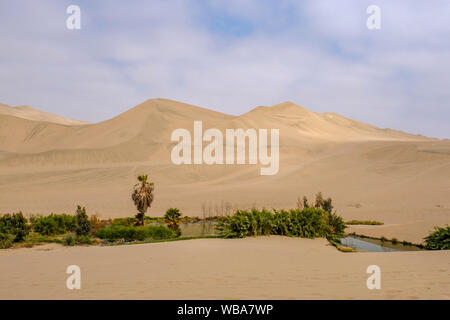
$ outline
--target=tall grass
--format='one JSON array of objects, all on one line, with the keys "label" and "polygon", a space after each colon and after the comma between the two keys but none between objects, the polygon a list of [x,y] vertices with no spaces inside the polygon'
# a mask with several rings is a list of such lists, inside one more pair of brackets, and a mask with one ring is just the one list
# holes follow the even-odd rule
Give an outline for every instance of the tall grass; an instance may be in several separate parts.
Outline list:
[{"label": "tall grass", "polygon": [[125,241],[138,240],[142,241],[148,239],[167,239],[175,237],[176,235],[172,230],[165,226],[160,225],[156,226],[149,225],[136,227],[137,226],[129,226],[114,224],[107,227],[98,230],[96,234],[99,238],[107,240],[115,240],[124,239]]},{"label": "tall grass", "polygon": [[253,209],[251,211],[241,210],[237,210],[234,215],[226,217],[217,224],[217,229],[220,235],[227,238],[241,238],[249,236],[272,235],[281,235],[297,237],[310,238],[322,237],[333,238],[343,235],[346,226],[341,217],[317,208],[309,207],[301,210],[299,209],[281,210]]},{"label": "tall grass", "polygon": [[425,239],[425,248],[429,250],[450,250],[450,226],[445,226],[447,227],[435,227],[434,229],[435,231],[429,234]]}]

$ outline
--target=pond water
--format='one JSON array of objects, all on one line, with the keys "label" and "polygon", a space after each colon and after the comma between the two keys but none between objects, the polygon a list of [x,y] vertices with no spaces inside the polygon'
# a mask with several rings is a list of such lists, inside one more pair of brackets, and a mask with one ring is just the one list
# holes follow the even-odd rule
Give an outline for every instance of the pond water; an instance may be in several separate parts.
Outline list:
[{"label": "pond water", "polygon": [[383,241],[375,239],[365,238],[352,235],[340,239],[342,246],[350,247],[358,251],[377,252],[385,252],[408,251],[418,251],[423,250],[415,246],[411,245],[404,245],[400,243],[395,244],[390,241]]},{"label": "pond water", "polygon": [[192,237],[205,236],[218,235],[218,233],[216,229],[215,228],[217,224],[217,222],[211,221],[200,221],[198,222],[188,223],[184,223],[180,224],[181,234],[184,237]]}]

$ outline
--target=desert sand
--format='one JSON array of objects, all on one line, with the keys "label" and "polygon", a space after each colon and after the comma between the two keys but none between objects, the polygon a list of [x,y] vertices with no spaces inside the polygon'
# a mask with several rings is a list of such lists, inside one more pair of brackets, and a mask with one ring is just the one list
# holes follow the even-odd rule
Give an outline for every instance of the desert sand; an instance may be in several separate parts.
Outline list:
[{"label": "desert sand", "polygon": [[[62,123],[60,118],[47,115],[44,120],[33,117],[33,112],[26,108],[20,113],[2,112],[7,106],[0,110],[0,213],[15,212],[20,210],[27,214],[73,213],[77,204],[86,206],[89,214],[97,214],[102,218],[132,216],[136,212],[129,195],[139,173],[148,173],[155,184],[155,200],[147,215],[162,216],[169,207],[178,207],[184,215],[196,216],[224,214],[223,205],[228,203],[234,208],[266,207],[271,208],[290,208],[296,205],[297,198],[306,195],[312,200],[316,192],[320,191],[333,198],[334,207],[344,219],[375,220],[384,222],[385,226],[369,227],[356,226],[349,229],[358,233],[421,242],[433,227],[450,223],[450,141],[429,138],[388,129],[382,129],[331,113],[315,113],[290,102],[268,107],[257,107],[242,116],[233,116],[166,99],[151,99],[112,119],[94,124]],[[225,128],[278,128],[280,132],[280,168],[278,174],[271,176],[260,176],[259,165],[174,165],[170,159],[170,152],[176,143],[169,140],[172,130],[184,127],[192,131],[194,120],[202,120],[204,129],[217,128],[224,132]]]},{"label": "desert sand", "polygon": [[[444,251],[399,252],[383,253],[341,253],[322,239],[315,240],[281,237],[260,237],[240,239],[205,239],[110,247],[64,247],[56,245],[48,245],[26,249],[9,249],[0,251],[0,299],[450,299],[450,255]],[[66,288],[66,267],[74,264],[81,268],[81,290],[70,290]],[[381,290],[367,290],[366,281],[369,276],[366,272],[367,266],[377,264],[381,269]]]},{"label": "desert sand", "polygon": [[88,122],[81,121],[67,118],[39,110],[33,108],[29,106],[20,106],[12,107],[5,104],[0,103],[0,114],[13,116],[25,119],[46,122],[56,123],[64,125],[77,125],[88,124]]}]

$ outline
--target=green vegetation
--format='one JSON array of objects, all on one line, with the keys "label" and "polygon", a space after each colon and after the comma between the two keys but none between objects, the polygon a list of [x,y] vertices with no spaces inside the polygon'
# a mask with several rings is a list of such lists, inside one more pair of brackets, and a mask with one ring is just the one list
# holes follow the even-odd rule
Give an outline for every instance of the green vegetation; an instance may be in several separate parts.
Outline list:
[{"label": "green vegetation", "polygon": [[425,239],[425,248],[431,250],[449,250],[450,248],[450,226],[447,225],[446,227],[435,227],[433,232],[430,233]]},{"label": "green vegetation", "polygon": [[349,252],[356,252],[356,250],[350,247],[348,247],[339,245],[335,247],[339,250],[339,251],[348,253]]},{"label": "green vegetation", "polygon": [[65,234],[69,232],[76,232],[77,235],[85,235],[89,234],[90,230],[90,222],[84,207],[77,206],[77,208],[75,216],[70,215],[66,214],[55,214],[53,213],[47,216],[32,216],[30,219],[31,224],[31,228],[33,231],[45,236]]},{"label": "green vegetation", "polygon": [[15,237],[14,235],[6,233],[0,233],[0,249],[3,249],[10,248],[13,244]]},{"label": "green vegetation", "polygon": [[69,246],[74,246],[76,243],[76,239],[75,239],[76,237],[72,234],[68,234],[64,239],[64,245]]},{"label": "green vegetation", "polygon": [[23,240],[29,233],[30,227],[27,220],[20,211],[19,213],[5,214],[0,217],[0,234],[3,234],[0,239],[4,245],[8,244],[11,237],[7,235],[13,235],[12,242],[19,242]]},{"label": "green vegetation", "polygon": [[338,216],[317,208],[307,207],[302,210],[298,209],[284,210],[279,211],[275,210],[270,211],[265,209],[260,210],[256,209],[249,211],[238,210],[233,216],[228,216],[222,221],[218,222],[217,228],[221,235],[226,238],[241,238],[249,236],[272,235],[281,235],[308,238],[322,237],[333,238],[343,235],[345,227],[343,220]]},{"label": "green vegetation", "polygon": [[269,210],[265,209],[259,210],[255,208],[250,211],[242,210],[237,210],[234,215],[223,217],[216,227],[221,236],[228,238],[240,238],[249,236],[270,235],[281,235],[308,238],[325,237],[329,239],[335,239],[343,235],[346,227],[342,218],[335,213],[332,213],[333,207],[331,198],[324,199],[320,191],[316,196],[314,206],[310,205],[305,195],[302,200],[297,200],[297,208],[288,210]]},{"label": "green vegetation", "polygon": [[79,236],[87,236],[90,232],[91,227],[90,223],[89,218],[86,213],[86,209],[84,207],[82,208],[78,204],[75,216],[75,231],[78,237]]},{"label": "green vegetation", "polygon": [[124,218],[116,218],[112,220],[112,224],[116,225],[133,226],[138,224],[138,219],[134,217],[126,217]]},{"label": "green vegetation", "polygon": [[176,235],[172,230],[165,226],[154,226],[150,225],[144,226],[127,226],[115,224],[106,227],[98,230],[96,234],[99,238],[112,241],[115,240],[120,240],[122,239],[126,241],[138,240],[141,241],[148,239],[167,239],[175,237]]},{"label": "green vegetation", "polygon": [[385,225],[383,224],[385,223],[376,221],[368,220],[351,220],[344,223],[347,225]]},{"label": "green vegetation", "polygon": [[139,175],[138,178],[139,183],[134,186],[132,194],[132,199],[139,213],[135,215],[139,225],[144,226],[145,214],[148,208],[150,208],[153,198],[154,182],[147,182],[149,176],[145,175]]},{"label": "green vegetation", "polygon": [[111,219],[105,220],[101,220],[97,215],[93,215],[89,218],[90,228],[90,234],[95,235],[98,230],[107,226],[108,224],[109,226],[112,222],[112,220]]},{"label": "green vegetation", "polygon": [[164,220],[172,231],[179,236],[181,235],[181,231],[179,226],[181,219],[181,213],[178,208],[169,208],[164,216]]},{"label": "green vegetation", "polygon": [[70,215],[64,214],[53,214],[53,213],[47,216],[33,216],[30,218],[31,226],[32,230],[42,235],[53,235],[64,234],[68,232],[74,231],[76,226],[75,217]]},{"label": "green vegetation", "polygon": [[67,234],[64,238],[63,243],[65,246],[84,245],[89,245],[93,243],[90,236],[86,235],[75,235],[71,233],[69,234]]}]

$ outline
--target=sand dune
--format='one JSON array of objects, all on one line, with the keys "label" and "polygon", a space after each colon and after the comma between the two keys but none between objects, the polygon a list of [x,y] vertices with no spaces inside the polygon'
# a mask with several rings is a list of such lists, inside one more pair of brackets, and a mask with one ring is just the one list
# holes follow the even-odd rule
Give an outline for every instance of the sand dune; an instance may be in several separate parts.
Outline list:
[{"label": "sand dune", "polygon": [[[137,174],[148,172],[156,185],[154,204],[147,214],[160,217],[168,207],[179,207],[184,215],[202,216],[202,203],[211,209],[206,214],[221,214],[215,208],[228,201],[235,207],[266,207],[285,208],[295,206],[297,197],[305,195],[311,197],[319,190],[332,197],[337,211],[346,219],[366,219],[382,221],[386,224],[375,229],[366,228],[364,232],[396,237],[401,240],[420,242],[432,227],[450,222],[450,141],[444,141],[387,129],[382,129],[331,113],[315,113],[289,102],[269,107],[258,107],[240,116],[233,116],[186,104],[164,99],[155,99],[147,101],[112,119],[98,123],[78,126],[26,119],[11,115],[0,114],[0,212],[21,211],[28,213],[73,212],[77,204],[85,205],[91,214],[96,213],[103,217],[131,216],[136,212],[129,195]],[[169,155],[175,143],[170,141],[171,132],[178,128],[185,128],[193,132],[193,120],[202,120],[204,128],[217,128],[223,131],[227,128],[278,128],[280,132],[280,170],[275,176],[260,176],[259,165],[173,165]]]},{"label": "sand dune", "polygon": [[87,122],[77,120],[69,119],[64,117],[38,110],[28,106],[21,106],[13,107],[0,103],[0,114],[13,116],[25,119],[31,120],[62,124],[63,125],[80,125],[87,124]]},{"label": "sand dune", "polygon": [[[54,245],[31,248],[33,249],[0,250],[0,299],[302,299],[450,299],[450,255],[444,251],[396,252],[386,253],[340,253],[323,239],[314,240],[282,237],[260,237],[241,239],[206,239],[113,247],[76,247],[70,248]],[[66,268],[73,263],[81,267],[81,290],[66,290]],[[365,270],[374,263],[381,268],[381,290],[369,290],[366,286],[368,275]]]}]

